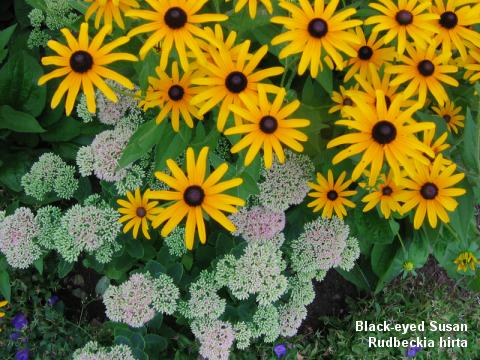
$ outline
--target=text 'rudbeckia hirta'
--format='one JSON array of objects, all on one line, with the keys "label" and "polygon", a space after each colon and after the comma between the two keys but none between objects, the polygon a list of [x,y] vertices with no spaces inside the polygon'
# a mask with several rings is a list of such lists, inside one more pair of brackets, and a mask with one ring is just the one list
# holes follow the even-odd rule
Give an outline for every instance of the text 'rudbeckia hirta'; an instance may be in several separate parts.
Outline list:
[{"label": "text 'rudbeckia hirta'", "polygon": [[381,4],[374,2],[369,4],[369,6],[379,11],[383,15],[374,15],[365,20],[365,25],[369,25],[376,24],[372,31],[375,32],[388,31],[382,38],[386,45],[397,38],[397,50],[399,54],[403,54],[410,38],[423,47],[431,42],[433,35],[438,31],[435,25],[434,21],[439,19],[439,15],[430,13],[427,11],[431,5],[431,1],[415,0],[398,0],[397,4],[390,0],[383,0]]},{"label": "text 'rudbeckia hirta'", "polygon": [[357,52],[350,45],[360,42],[355,34],[344,30],[363,24],[361,20],[345,20],[356,13],[356,9],[350,8],[334,14],[340,0],[332,0],[325,6],[324,1],[315,1],[313,8],[308,0],[299,0],[300,7],[290,2],[280,1],[279,6],[291,13],[292,17],[277,16],[272,18],[271,22],[283,25],[288,30],[272,39],[273,46],[286,42],[290,43],[278,54],[280,59],[296,54],[302,53],[298,69],[300,75],[304,74],[306,70],[310,65],[310,75],[315,78],[323,67],[322,53],[325,52],[333,61],[338,69],[343,69],[343,59],[339,51],[343,52],[352,57],[356,56]]},{"label": "text 'rudbeckia hirta'", "polygon": [[322,217],[332,218],[333,212],[341,219],[348,214],[344,206],[354,208],[355,204],[346,198],[356,194],[358,191],[348,189],[352,182],[352,179],[344,182],[346,175],[345,170],[335,182],[332,171],[328,169],[327,179],[319,173],[317,173],[317,183],[308,182],[308,184],[314,191],[309,193],[307,195],[316,199],[306,205],[309,207],[313,207],[313,211],[317,212],[323,208]]},{"label": "text 'rudbeckia hirta'", "polygon": [[[234,0],[236,1],[236,5],[235,6],[234,11],[237,12],[241,11],[244,6],[248,4],[249,14],[252,19],[256,18],[258,4],[259,2],[263,4],[267,10],[270,15],[273,11],[273,8],[271,0]],[[232,0],[227,0],[225,1],[229,2]]]},{"label": "text 'rudbeckia hirta'", "polygon": [[88,23],[83,23],[80,27],[80,31],[78,40],[74,38],[70,30],[66,29],[61,30],[67,41],[68,47],[54,40],[48,41],[48,46],[59,55],[42,57],[42,65],[53,65],[61,67],[39,78],[38,85],[42,85],[54,78],[65,77],[52,97],[51,107],[56,108],[65,94],[68,92],[65,107],[67,116],[71,114],[79,91],[81,86],[86,97],[88,110],[92,113],[96,113],[95,86],[112,102],[118,102],[118,97],[102,78],[110,79],[122,85],[128,89],[133,89],[134,85],[130,80],[116,72],[104,66],[121,60],[130,61],[137,61],[136,56],[126,53],[110,53],[116,48],[128,42],[129,37],[121,37],[103,46],[102,44],[110,28],[104,26],[90,43],[88,33]]},{"label": "text 'rudbeckia hirta'", "polygon": [[429,223],[434,229],[437,225],[437,217],[445,223],[449,223],[449,217],[446,210],[450,211],[454,211],[459,204],[454,198],[462,195],[466,193],[465,189],[451,187],[464,179],[464,174],[460,173],[454,174],[456,167],[455,163],[446,167],[442,166],[443,160],[443,155],[438,155],[432,166],[417,166],[415,172],[410,175],[411,180],[407,179],[403,180],[403,184],[407,190],[405,195],[402,199],[405,203],[401,209],[404,213],[409,211],[416,207],[414,219],[414,228],[419,229],[423,223],[427,215]]},{"label": "text 'rudbeckia hirta'", "polygon": [[186,154],[186,173],[171,159],[167,160],[167,165],[173,176],[157,171],[154,175],[161,181],[168,185],[173,190],[149,191],[149,198],[168,201],[172,201],[171,205],[167,206],[160,214],[156,216],[152,223],[155,228],[165,223],[160,234],[165,238],[186,216],[185,236],[186,248],[192,250],[196,231],[198,231],[200,242],[206,244],[206,232],[204,218],[205,213],[229,231],[235,231],[235,226],[222,212],[235,213],[237,210],[236,206],[244,206],[245,201],[232,195],[224,194],[225,191],[240,186],[243,181],[240,177],[225,181],[220,181],[227,171],[229,166],[225,163],[221,165],[207,177],[208,157],[208,147],[204,147],[200,152],[196,161],[193,148],[188,148]]},{"label": "text 'rudbeckia hirta'", "polygon": [[423,49],[419,47],[407,46],[407,52],[409,56],[402,55],[399,59],[403,64],[388,66],[385,71],[391,74],[398,74],[391,82],[391,85],[396,86],[408,82],[408,84],[403,92],[405,98],[408,98],[418,93],[418,99],[419,105],[424,105],[429,91],[441,106],[449,99],[442,82],[452,86],[458,86],[459,84],[457,80],[445,74],[452,73],[456,73],[458,69],[455,65],[449,65],[443,64],[443,57],[435,53],[437,43],[433,43],[427,48]]},{"label": "text 'rudbeckia hirta'", "polygon": [[[225,45],[217,49],[210,45],[208,53],[211,59],[204,65],[200,65],[202,77],[194,78],[192,82],[200,86],[198,93],[192,100],[193,105],[201,104],[200,109],[200,114],[205,114],[221,102],[217,123],[217,127],[219,131],[223,131],[231,110],[230,105],[235,105],[242,106],[246,99],[250,98],[255,100],[258,96],[258,86],[261,80],[283,73],[284,69],[281,67],[274,67],[258,70],[256,68],[268,51],[268,46],[264,45],[253,54],[249,54],[250,41],[246,41],[236,47],[229,50]],[[264,84],[265,88],[270,92],[274,92],[278,90],[277,86]],[[236,125],[243,123],[238,115],[234,115]]]},{"label": "text 'rudbeckia hirta'", "polygon": [[128,35],[131,37],[144,33],[153,33],[144,43],[140,51],[140,57],[143,59],[150,50],[159,43],[161,43],[161,50],[160,69],[165,70],[168,64],[169,55],[174,46],[179,56],[180,63],[183,69],[187,70],[189,66],[187,52],[187,48],[193,52],[198,61],[205,62],[205,57],[201,50],[198,42],[198,38],[206,40],[210,42],[216,42],[201,26],[203,23],[223,21],[228,19],[227,15],[219,14],[197,14],[209,0],[145,0],[153,10],[131,10],[126,13],[126,17],[139,18],[148,22],[131,30]]},{"label": "text 'rudbeckia hirta'", "polygon": [[137,238],[140,227],[145,238],[150,240],[151,238],[149,234],[149,222],[153,220],[154,216],[160,213],[163,210],[157,206],[159,201],[149,201],[148,196],[148,191],[143,195],[141,194],[140,189],[136,189],[135,195],[128,191],[127,194],[128,201],[122,199],[118,199],[117,202],[121,207],[117,211],[123,215],[118,221],[122,223],[126,222],[123,231],[125,234],[133,228],[133,236],[135,240]]},{"label": "text 'rudbeckia hirta'", "polygon": [[145,110],[155,107],[159,107],[161,109],[156,119],[156,123],[159,124],[163,121],[170,115],[173,129],[178,132],[180,128],[180,117],[184,120],[188,127],[193,128],[193,118],[204,119],[198,112],[198,107],[191,104],[192,96],[198,92],[198,88],[191,86],[191,81],[193,68],[192,67],[181,76],[179,70],[177,62],[173,62],[171,76],[167,74],[159,67],[155,68],[158,78],[148,77],[149,85],[145,98],[141,101],[140,105]]},{"label": "text 'rudbeckia hirta'", "polygon": [[238,125],[225,131],[225,135],[243,134],[243,138],[238,143],[232,147],[231,152],[236,153],[249,146],[245,159],[245,165],[249,166],[261,148],[263,148],[265,164],[267,168],[271,168],[274,152],[282,165],[285,161],[285,155],[282,146],[283,143],[295,151],[302,152],[304,147],[299,143],[309,140],[306,134],[296,129],[309,126],[310,121],[305,119],[288,119],[300,106],[300,102],[296,100],[286,106],[282,106],[287,92],[283,88],[278,92],[272,104],[268,99],[267,92],[263,86],[258,86],[258,105],[254,102],[247,98],[244,107],[232,105],[231,110],[240,117],[244,119],[245,124]]},{"label": "text 'rudbeckia hirta'", "polygon": [[84,15],[87,22],[94,13],[95,15],[95,28],[99,28],[102,17],[104,21],[104,25],[109,26],[113,29],[113,21],[123,30],[125,26],[122,14],[131,9],[140,7],[140,4],[135,0],[84,0],[88,3],[92,3],[91,4]]},{"label": "text 'rudbeckia hirta'", "polygon": [[330,148],[345,144],[352,144],[340,152],[333,158],[332,163],[336,164],[347,158],[363,153],[362,157],[353,170],[352,177],[354,181],[360,177],[366,168],[370,165],[369,185],[372,187],[381,172],[385,157],[392,170],[396,179],[400,176],[400,167],[412,169],[412,157],[429,165],[429,160],[423,154],[433,157],[434,153],[430,148],[417,139],[415,133],[436,127],[432,122],[417,123],[410,117],[419,108],[413,107],[403,110],[399,109],[403,99],[398,96],[387,109],[385,95],[382,91],[377,90],[376,106],[364,103],[361,98],[351,95],[356,107],[345,107],[344,110],[353,120],[346,119],[335,122],[358,131],[353,133],[342,135],[330,141],[326,147]]}]

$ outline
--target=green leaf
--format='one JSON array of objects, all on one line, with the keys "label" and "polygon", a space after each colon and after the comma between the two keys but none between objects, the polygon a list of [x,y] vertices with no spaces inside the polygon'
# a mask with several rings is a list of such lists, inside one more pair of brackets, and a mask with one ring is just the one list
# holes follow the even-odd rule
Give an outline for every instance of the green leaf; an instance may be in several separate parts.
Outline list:
[{"label": "green leaf", "polygon": [[11,300],[11,291],[10,278],[8,272],[5,270],[0,272],[0,292],[4,298],[10,302]]},{"label": "green leaf", "polygon": [[152,148],[156,144],[165,139],[164,133],[169,125],[166,121],[159,125],[156,125],[155,118],[140,126],[132,136],[119,161],[119,167],[123,168],[146,155]]},{"label": "green leaf", "polygon": [[95,293],[100,296],[102,296],[110,285],[110,279],[106,276],[102,276],[98,281],[95,287]]},{"label": "green leaf", "polygon": [[144,256],[144,249],[143,245],[140,241],[136,240],[129,239],[125,241],[125,242],[127,253],[134,258],[138,259],[142,259]]},{"label": "green leaf", "polygon": [[42,257],[36,260],[35,260],[33,264],[41,276],[43,274],[44,262]]},{"label": "green leaf", "polygon": [[396,255],[397,251],[397,247],[390,244],[374,244],[371,254],[371,263],[372,269],[377,276],[382,277],[389,267],[393,259]]},{"label": "green leaf", "polygon": [[167,349],[168,345],[168,341],[164,337],[154,334],[148,334],[145,336],[146,350],[147,352],[153,355],[155,355]]},{"label": "green leaf", "polygon": [[320,72],[315,80],[323,87],[328,94],[331,94],[333,91],[333,84],[332,71],[326,66],[324,66],[323,71]]},{"label": "green leaf", "polygon": [[6,49],[6,47],[17,26],[17,24],[15,24],[1,31],[0,32],[0,64],[5,59],[8,53],[8,49]]},{"label": "green leaf", "polygon": [[153,260],[151,260],[147,262],[144,269],[149,272],[152,276],[156,277],[161,274],[167,272],[164,270],[166,270],[164,266],[158,262]]},{"label": "green leaf", "polygon": [[27,113],[14,110],[11,106],[7,105],[2,105],[0,108],[0,129],[7,129],[12,130],[16,132],[27,133],[41,133],[46,131],[43,129],[34,117]]},{"label": "green leaf", "polygon": [[181,280],[183,275],[183,267],[181,263],[176,263],[168,269],[167,274],[171,276],[173,278],[174,282],[178,284]]},{"label": "green leaf", "polygon": [[68,262],[63,259],[61,259],[58,263],[57,268],[58,277],[63,278],[72,270],[74,266],[74,263],[72,262]]},{"label": "green leaf", "polygon": [[216,243],[216,253],[217,257],[228,253],[234,248],[235,244],[234,238],[222,232],[218,235]]},{"label": "green leaf", "polygon": [[480,173],[480,126],[474,122],[471,112],[469,108],[467,108],[466,115],[465,123],[465,127],[463,132],[464,136],[462,157],[468,169],[477,173]]},{"label": "green leaf", "polygon": [[0,105],[9,105],[16,110],[24,112],[36,117],[40,115],[45,107],[46,99],[46,87],[37,85],[38,78],[43,74],[43,70],[36,59],[24,51],[22,51],[10,57],[8,61],[0,70]]}]

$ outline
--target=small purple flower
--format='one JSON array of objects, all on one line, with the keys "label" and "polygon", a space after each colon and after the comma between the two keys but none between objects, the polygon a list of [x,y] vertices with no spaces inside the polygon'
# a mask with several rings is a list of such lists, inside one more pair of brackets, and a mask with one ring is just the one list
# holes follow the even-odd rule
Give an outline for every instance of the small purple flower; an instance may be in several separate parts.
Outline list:
[{"label": "small purple flower", "polygon": [[17,352],[15,356],[15,359],[18,360],[28,360],[29,356],[29,350],[25,348],[18,351]]},{"label": "small purple flower", "polygon": [[423,349],[421,348],[423,347],[419,346],[408,347],[406,354],[407,357],[415,357],[417,354],[419,352]]},{"label": "small purple flower", "polygon": [[273,350],[277,357],[279,359],[286,355],[287,351],[286,345],[282,343],[282,344],[275,345]]},{"label": "small purple flower", "polygon": [[12,325],[14,326],[16,330],[21,330],[28,325],[28,320],[26,316],[22,313],[18,313],[11,321]]},{"label": "small purple flower", "polygon": [[15,341],[19,340],[22,334],[19,332],[14,332],[10,335],[10,339],[13,341]]},{"label": "small purple flower", "polygon": [[47,300],[47,304],[51,306],[54,306],[60,299],[57,295],[53,295]]}]

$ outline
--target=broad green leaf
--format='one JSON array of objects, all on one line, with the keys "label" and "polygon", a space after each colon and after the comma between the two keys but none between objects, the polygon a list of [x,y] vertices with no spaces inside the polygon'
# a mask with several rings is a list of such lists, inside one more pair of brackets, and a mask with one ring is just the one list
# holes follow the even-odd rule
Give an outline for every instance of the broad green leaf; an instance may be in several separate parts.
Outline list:
[{"label": "broad green leaf", "polygon": [[64,278],[73,269],[75,263],[71,262],[68,262],[63,259],[60,259],[57,266],[57,271],[59,278]]},{"label": "broad green leaf", "polygon": [[37,270],[40,274],[41,275],[43,274],[44,262],[42,257],[36,260],[35,260],[33,264]]},{"label": "broad green leaf", "polygon": [[164,337],[154,334],[148,334],[145,336],[146,350],[149,354],[156,355],[160,352],[165,351],[168,345],[168,341]]},{"label": "broad green leaf", "polygon": [[17,24],[15,24],[1,31],[0,32],[0,64],[5,59],[8,53],[8,49],[6,49],[6,47],[17,26]]},{"label": "broad green leaf", "polygon": [[100,296],[102,296],[110,285],[110,279],[106,276],[102,276],[98,281],[95,287],[95,293]]},{"label": "broad green leaf", "polygon": [[11,291],[10,278],[8,272],[4,270],[0,272],[0,292],[5,299],[9,301],[11,301]]},{"label": "broad green leaf", "polygon": [[464,136],[463,147],[463,152],[462,154],[465,164],[469,170],[480,174],[480,126],[474,122],[471,112],[469,108],[467,108],[465,122],[465,127],[463,132]]},{"label": "broad green leaf", "polygon": [[7,62],[0,70],[0,105],[8,105],[15,109],[29,114],[34,117],[40,116],[45,106],[46,100],[46,86],[38,86],[37,81],[43,73],[43,69],[36,59],[24,51],[22,51],[10,57]]},{"label": "broad green leaf", "polygon": [[27,113],[14,110],[11,106],[7,105],[2,105],[0,108],[0,129],[7,129],[12,130],[16,132],[27,133],[41,133],[46,131],[44,130],[33,116]]}]

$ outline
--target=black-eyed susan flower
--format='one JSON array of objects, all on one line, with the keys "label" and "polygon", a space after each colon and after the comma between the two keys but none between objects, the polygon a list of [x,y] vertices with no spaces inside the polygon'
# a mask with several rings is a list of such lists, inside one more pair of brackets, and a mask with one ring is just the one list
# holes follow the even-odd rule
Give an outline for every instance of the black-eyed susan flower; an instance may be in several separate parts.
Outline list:
[{"label": "black-eyed susan flower", "polygon": [[391,75],[384,73],[380,78],[380,74],[372,69],[368,78],[356,74],[355,79],[360,87],[362,89],[351,89],[346,92],[346,96],[351,96],[352,93],[362,97],[364,102],[371,104],[375,106],[376,102],[376,91],[381,90],[385,96],[385,102],[388,109],[393,101],[398,97],[403,98],[399,108],[411,107],[416,104],[416,101],[407,99],[402,92],[398,91],[398,86],[393,86],[391,83]]},{"label": "black-eyed susan flower", "polygon": [[384,43],[387,44],[391,42],[395,39],[397,40],[397,50],[399,54],[403,54],[410,39],[423,46],[430,43],[434,34],[438,31],[434,21],[439,20],[439,15],[430,13],[427,11],[431,5],[430,1],[416,0],[399,0],[395,2],[388,0],[384,0],[380,3],[372,2],[368,5],[383,14],[381,15],[374,15],[365,20],[365,25],[369,25],[376,24],[372,31],[375,33],[386,31],[382,38]]},{"label": "black-eyed susan flower", "polygon": [[348,188],[352,182],[352,180],[344,181],[346,177],[346,171],[342,172],[338,179],[335,181],[332,171],[329,169],[326,179],[322,174],[317,173],[317,183],[308,182],[308,184],[314,191],[309,193],[307,195],[316,199],[306,205],[312,207],[314,212],[317,212],[323,208],[322,217],[331,218],[334,212],[341,219],[348,214],[345,207],[355,208],[355,204],[347,198],[356,194],[356,190],[348,190]]},{"label": "black-eyed susan flower", "polygon": [[457,266],[457,272],[461,271],[466,272],[470,269],[473,271],[475,271],[477,267],[480,263],[475,256],[472,251],[463,251],[465,252],[461,252],[458,256],[454,261],[454,262]]},{"label": "black-eyed susan flower", "polygon": [[273,157],[273,153],[275,153],[280,163],[285,163],[285,156],[282,145],[285,145],[298,152],[303,152],[303,147],[300,142],[309,140],[306,134],[296,129],[309,126],[310,121],[305,119],[294,119],[288,118],[300,107],[300,102],[296,100],[284,106],[283,105],[286,93],[284,89],[279,90],[273,102],[269,101],[266,90],[263,86],[258,86],[258,104],[252,100],[247,98],[243,107],[232,105],[230,109],[244,120],[244,124],[234,126],[225,131],[225,135],[231,135],[242,134],[243,136],[241,140],[231,148],[231,153],[237,153],[247,147],[249,147],[245,159],[245,165],[250,165],[262,147],[263,150],[265,165],[269,169],[272,165]]},{"label": "black-eyed susan flower", "polygon": [[382,48],[383,42],[382,40],[377,40],[378,33],[373,32],[367,40],[361,27],[356,27],[355,32],[361,43],[352,45],[352,46],[356,52],[356,56],[352,57],[348,60],[347,66],[351,66],[350,67],[345,75],[344,81],[350,80],[354,74],[358,74],[363,77],[368,79],[373,67],[374,71],[378,71],[383,64],[392,62],[396,55],[396,50],[392,47],[388,47]]},{"label": "black-eyed susan flower", "polygon": [[458,86],[459,84],[457,80],[447,74],[452,73],[456,73],[458,69],[457,66],[444,64],[442,56],[436,54],[436,43],[432,42],[429,47],[423,49],[419,47],[407,46],[407,50],[408,56],[404,55],[400,56],[400,60],[403,64],[388,66],[385,71],[392,74],[397,74],[395,78],[390,83],[394,86],[409,82],[403,92],[406,99],[418,93],[418,101],[420,105],[424,105],[427,97],[427,93],[431,93],[438,103],[442,106],[449,98],[442,84],[443,83],[453,86]]},{"label": "black-eyed susan flower", "polygon": [[362,24],[362,20],[346,20],[357,12],[353,7],[334,13],[340,0],[332,0],[325,6],[323,1],[315,1],[313,8],[308,0],[300,0],[299,6],[287,1],[282,0],[278,5],[290,13],[292,17],[277,16],[272,18],[271,22],[283,25],[287,31],[275,37],[272,41],[273,46],[288,42],[287,46],[281,50],[278,58],[282,59],[292,55],[302,53],[298,68],[298,74],[303,75],[309,66],[311,77],[317,78],[319,70],[323,69],[322,53],[329,56],[338,69],[342,70],[344,66],[344,61],[340,52],[345,53],[353,58],[357,53],[351,44],[359,43],[357,36],[353,33],[346,30]]},{"label": "black-eyed susan flower", "polygon": [[356,84],[352,89],[347,89],[340,84],[339,91],[333,91],[331,98],[335,105],[329,109],[329,113],[334,113],[340,111],[342,117],[347,117],[343,110],[347,106],[354,106],[353,100],[352,100],[347,93],[350,91],[358,91],[360,85]]},{"label": "black-eyed susan flower", "polygon": [[459,107],[456,107],[454,103],[448,100],[443,106],[432,107],[433,111],[442,118],[445,122],[448,128],[448,130],[456,134],[458,133],[459,129],[464,127],[465,117],[461,113],[463,108]]},{"label": "black-eyed susan flower", "polygon": [[446,211],[454,211],[459,203],[453,198],[465,194],[465,189],[452,187],[464,178],[464,174],[460,173],[454,174],[457,165],[452,164],[447,167],[442,166],[443,161],[443,157],[440,153],[436,158],[432,166],[416,166],[415,172],[410,175],[410,179],[403,179],[402,184],[406,189],[405,195],[401,199],[405,202],[401,209],[405,213],[416,208],[414,219],[414,229],[420,229],[427,215],[430,226],[434,228],[437,226],[437,217],[444,223],[449,223],[449,217]]},{"label": "black-eyed susan flower", "polygon": [[[392,212],[401,212],[401,199],[404,194],[404,190],[401,186],[396,184],[391,172],[387,176],[383,173],[380,177],[380,181],[371,192],[362,199],[362,202],[367,203],[362,211],[366,212],[369,211],[379,204],[380,204],[380,210],[386,219],[390,218]],[[399,181],[401,184],[401,177]]]},{"label": "black-eyed susan flower", "polygon": [[94,86],[98,88],[108,99],[114,102],[118,102],[118,97],[105,82],[103,79],[110,79],[122,85],[128,89],[133,89],[134,85],[131,81],[122,75],[104,66],[120,60],[131,61],[137,61],[136,56],[126,53],[111,53],[114,49],[128,42],[129,37],[121,37],[103,46],[102,44],[110,28],[105,26],[90,42],[88,35],[88,23],[83,23],[80,27],[80,31],[78,40],[74,38],[70,30],[66,29],[61,30],[67,41],[68,47],[54,40],[48,41],[48,46],[59,55],[42,57],[42,65],[54,65],[60,67],[38,79],[38,84],[42,85],[54,78],[65,77],[58,87],[52,98],[51,107],[56,108],[67,91],[65,108],[67,115],[70,115],[81,86],[86,97],[88,110],[92,113],[96,113],[96,106]]},{"label": "black-eyed susan flower", "polygon": [[[4,300],[2,301],[0,301],[0,308],[1,308],[5,307],[8,303],[8,301]],[[5,312],[1,311],[0,311],[0,318],[6,317],[4,316],[6,315]]]},{"label": "black-eyed susan flower", "polygon": [[[268,51],[268,46],[263,46],[253,54],[249,54],[250,41],[245,41],[238,48],[229,50],[225,47],[215,48],[211,45],[208,50],[208,55],[211,60],[205,65],[200,65],[200,77],[192,79],[192,83],[200,86],[198,94],[194,96],[191,103],[194,105],[200,104],[200,114],[205,114],[221,102],[217,121],[217,127],[219,131],[223,131],[229,115],[231,111],[229,106],[234,105],[242,106],[250,98],[256,99],[258,96],[258,86],[262,80],[283,73],[284,69],[281,67],[274,67],[258,70],[256,68]],[[264,87],[270,92],[274,92],[278,89],[275,85],[264,84]],[[237,115],[234,116],[236,126],[241,124],[241,118]]]},{"label": "black-eyed susan flower", "polygon": [[113,21],[123,30],[125,27],[123,16],[124,13],[133,8],[139,8],[140,4],[135,0],[84,0],[88,3],[91,3],[85,14],[85,18],[87,22],[95,13],[95,18],[94,23],[96,28],[98,29],[103,18],[104,25],[109,26],[113,29]]},{"label": "black-eyed susan flower", "polygon": [[122,207],[118,208],[118,212],[123,215],[118,221],[122,223],[126,223],[122,231],[126,233],[133,229],[133,238],[136,240],[140,227],[145,238],[150,240],[151,238],[149,232],[149,223],[153,220],[154,216],[159,214],[163,210],[158,206],[158,201],[149,201],[148,195],[148,191],[142,195],[139,188],[135,190],[135,195],[128,191],[126,195],[128,200],[118,199],[117,203]]},{"label": "black-eyed susan flower", "polygon": [[188,148],[186,154],[186,173],[171,159],[167,160],[167,165],[173,176],[157,171],[154,175],[161,181],[168,185],[173,190],[150,191],[149,198],[160,200],[172,201],[172,204],[168,206],[153,220],[152,224],[155,228],[165,223],[160,234],[165,238],[186,216],[185,237],[186,246],[190,251],[193,247],[196,231],[198,231],[200,242],[205,245],[206,239],[206,234],[204,218],[204,213],[231,232],[235,231],[235,226],[222,212],[235,213],[237,210],[236,206],[244,206],[245,202],[240,198],[223,193],[227,190],[237,187],[244,182],[240,177],[225,181],[220,181],[228,169],[228,165],[224,162],[207,177],[208,147],[204,147],[200,152],[196,162],[193,148]]},{"label": "black-eyed susan flower", "polygon": [[429,147],[416,138],[415,134],[421,131],[434,128],[436,124],[428,122],[417,123],[412,118],[412,114],[419,108],[414,106],[403,110],[399,107],[403,100],[398,96],[387,109],[384,92],[377,90],[376,107],[363,102],[361,98],[351,95],[356,107],[348,107],[344,110],[353,120],[344,119],[337,121],[336,124],[343,125],[355,130],[355,132],[339,136],[328,143],[327,147],[330,148],[345,144],[350,144],[347,148],[341,151],[333,158],[332,163],[336,164],[347,158],[363,153],[362,157],[353,170],[352,177],[354,181],[360,177],[366,168],[370,165],[369,186],[373,185],[380,174],[385,158],[392,169],[395,179],[401,176],[400,167],[413,171],[413,163],[411,159],[414,158],[428,165],[429,161],[423,154],[433,157],[434,153]]},{"label": "black-eyed susan flower", "polygon": [[[258,5],[258,3],[262,3],[264,5],[270,15],[273,11],[273,8],[271,0],[235,0],[236,4],[234,10],[237,13],[243,9],[248,2],[249,15],[253,20],[256,16]],[[227,0],[225,1],[229,2],[232,0]]]},{"label": "black-eyed susan flower", "polygon": [[148,0],[147,2],[153,10],[131,10],[126,13],[126,17],[139,18],[148,22],[131,30],[128,35],[131,37],[144,33],[153,33],[144,43],[140,51],[140,57],[143,59],[150,50],[159,43],[161,43],[160,67],[163,71],[167,68],[169,56],[173,47],[176,49],[182,68],[187,70],[189,66],[187,51],[189,48],[193,53],[199,62],[205,62],[205,57],[200,48],[197,38],[203,39],[209,42],[215,42],[215,39],[211,38],[208,33],[203,30],[201,26],[207,22],[217,22],[226,20],[228,17],[222,14],[197,14],[209,0],[171,0],[167,1],[159,0]]},{"label": "black-eyed susan flower", "polygon": [[434,0],[434,6],[432,6],[431,11],[439,16],[437,23],[438,33],[436,36],[437,43],[441,44],[442,53],[444,57],[448,58],[452,56],[452,50],[458,50],[462,59],[467,59],[467,48],[480,48],[480,34],[469,27],[480,23],[480,6],[474,7],[464,5],[470,4],[480,4],[477,0]]},{"label": "black-eyed susan flower", "polygon": [[[436,157],[444,151],[451,147],[446,141],[449,133],[445,132],[436,139],[435,138],[436,133],[435,129],[431,129],[423,131],[423,143],[431,148],[435,156],[429,158],[432,164]],[[442,165],[445,166],[451,165],[452,161],[444,157],[443,157]]]},{"label": "black-eyed susan flower", "polygon": [[474,50],[470,51],[468,58],[463,65],[466,70],[464,77],[470,81],[472,83],[480,79],[480,50],[476,49],[478,50]]},{"label": "black-eyed susan flower", "polygon": [[172,126],[177,133],[180,128],[180,118],[182,118],[189,127],[194,128],[193,118],[202,119],[198,112],[198,108],[190,103],[193,95],[197,93],[197,88],[191,86],[191,82],[193,66],[181,76],[179,70],[177,62],[172,63],[172,71],[170,76],[159,67],[155,68],[159,78],[149,77],[149,87],[143,100],[140,104],[145,110],[158,106],[161,110],[156,118],[156,123],[159,124],[163,121],[170,115]]}]

